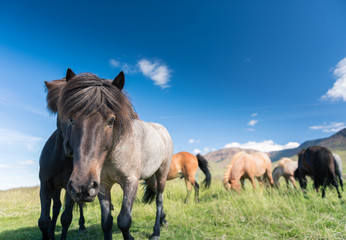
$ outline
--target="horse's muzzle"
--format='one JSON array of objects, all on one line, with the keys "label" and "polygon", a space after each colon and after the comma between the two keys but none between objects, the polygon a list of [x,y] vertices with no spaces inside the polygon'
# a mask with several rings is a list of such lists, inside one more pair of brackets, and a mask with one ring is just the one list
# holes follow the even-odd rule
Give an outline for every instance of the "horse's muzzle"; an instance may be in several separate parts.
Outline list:
[{"label": "horse's muzzle", "polygon": [[99,191],[99,185],[96,181],[92,181],[92,183],[87,185],[84,185],[76,184],[72,181],[70,180],[68,183],[67,187],[67,191],[75,202],[79,203],[82,202],[90,202],[94,201]]}]

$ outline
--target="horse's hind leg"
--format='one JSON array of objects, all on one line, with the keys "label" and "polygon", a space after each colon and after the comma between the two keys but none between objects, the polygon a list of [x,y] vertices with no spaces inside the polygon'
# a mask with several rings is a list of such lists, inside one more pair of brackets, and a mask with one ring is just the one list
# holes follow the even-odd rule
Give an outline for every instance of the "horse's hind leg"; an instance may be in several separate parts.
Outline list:
[{"label": "horse's hind leg", "polygon": [[52,236],[49,230],[51,223],[50,213],[51,201],[52,195],[50,187],[45,182],[41,182],[40,187],[40,195],[41,209],[41,213],[40,217],[38,221],[38,225],[42,233],[42,238],[43,240],[54,239],[54,232]]},{"label": "horse's hind leg", "polygon": [[80,212],[79,227],[79,231],[82,232],[86,230],[85,225],[85,220],[83,212],[83,208],[84,204],[80,203],[78,204]]},{"label": "horse's hind leg", "polygon": [[193,185],[195,192],[195,198],[198,203],[199,201],[199,185],[197,181],[196,181],[191,185]]},{"label": "horse's hind leg", "polygon": [[338,184],[335,178],[332,180],[332,185],[336,188],[338,195],[338,196],[341,200],[341,194],[339,190]]},{"label": "horse's hind leg", "polygon": [[65,240],[67,236],[68,229],[72,221],[73,215],[73,208],[75,203],[74,201],[68,193],[66,191],[65,196],[65,209],[61,217],[62,231],[60,239],[63,240]]},{"label": "horse's hind leg", "polygon": [[57,220],[58,216],[60,212],[61,206],[60,193],[61,195],[61,189],[59,189],[54,193],[53,200],[53,214],[51,224],[49,230],[50,233],[53,237]]},{"label": "horse's hind leg", "polygon": [[189,198],[192,190],[192,185],[190,181],[186,179],[185,180],[186,187],[187,189],[187,193],[186,197],[184,201],[184,203],[188,203]]},{"label": "horse's hind leg", "polygon": [[290,176],[289,179],[292,183],[294,187],[295,189],[296,187],[296,182],[293,176]]}]

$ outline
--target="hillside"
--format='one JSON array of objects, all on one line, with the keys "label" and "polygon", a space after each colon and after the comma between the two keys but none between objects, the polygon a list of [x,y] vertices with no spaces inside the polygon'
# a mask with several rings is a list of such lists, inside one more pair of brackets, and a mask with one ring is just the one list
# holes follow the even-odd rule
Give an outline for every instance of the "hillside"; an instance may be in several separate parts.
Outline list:
[{"label": "hillside", "polygon": [[[327,138],[323,138],[319,139],[306,141],[296,148],[279,151],[271,152],[269,154],[273,163],[283,157],[294,157],[302,148],[306,148],[310,146],[317,145],[323,146],[328,148],[334,151],[346,151],[346,128],[338,132]],[[204,155],[208,161],[218,165],[219,169],[227,166],[235,154],[240,151],[245,151],[249,153],[255,152],[255,150],[236,148],[225,148],[211,152]]]},{"label": "hillside", "polygon": [[270,156],[273,162],[278,160],[283,157],[291,157],[296,155],[301,149],[306,148],[310,146],[317,145],[326,147],[333,151],[341,151],[339,150],[345,151],[346,149],[346,128],[344,128],[344,129],[327,138],[323,138],[314,140],[306,141],[296,148],[283,150],[281,151],[270,152]]}]

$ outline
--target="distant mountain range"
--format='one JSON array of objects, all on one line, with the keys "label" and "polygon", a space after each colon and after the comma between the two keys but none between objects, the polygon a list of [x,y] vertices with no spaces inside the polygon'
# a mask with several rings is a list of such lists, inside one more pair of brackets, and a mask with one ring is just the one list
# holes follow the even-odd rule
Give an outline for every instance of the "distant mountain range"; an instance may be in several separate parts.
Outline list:
[{"label": "distant mountain range", "polygon": [[[310,146],[317,145],[326,147],[333,151],[337,150],[346,151],[346,127],[344,129],[338,132],[327,138],[323,138],[314,140],[306,141],[296,148],[283,150],[279,151],[270,152],[269,154],[272,162],[278,161],[281,157],[294,157],[301,149],[306,148]],[[219,163],[217,164],[226,167],[229,163],[235,154],[240,151],[245,151],[249,153],[256,152],[256,150],[236,148],[225,148],[211,152],[204,155],[206,159],[210,162]]]}]

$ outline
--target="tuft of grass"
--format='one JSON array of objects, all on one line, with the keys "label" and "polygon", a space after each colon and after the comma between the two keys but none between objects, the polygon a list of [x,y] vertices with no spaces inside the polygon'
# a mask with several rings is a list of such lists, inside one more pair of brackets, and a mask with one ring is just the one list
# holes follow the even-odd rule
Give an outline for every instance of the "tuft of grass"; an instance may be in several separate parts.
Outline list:
[{"label": "tuft of grass", "polygon": [[[327,189],[325,199],[321,199],[321,193],[315,193],[310,182],[305,195],[300,190],[288,189],[282,181],[280,189],[265,189],[254,191],[250,183],[246,182],[246,190],[240,193],[228,192],[224,189],[220,178],[214,178],[210,189],[200,189],[200,203],[194,202],[194,193],[192,193],[188,204],[184,204],[186,189],[184,181],[178,179],[167,182],[164,198],[164,208],[169,226],[161,229],[161,239],[201,239],[206,240],[221,239],[346,239],[346,213],[345,200],[339,200],[334,189]],[[39,187],[0,191],[0,240],[15,239],[41,239],[41,234],[37,224],[40,213]],[[140,199],[143,195],[143,191],[140,187],[133,207],[131,233],[135,239],[148,239],[153,230],[156,208],[154,203],[150,205],[143,204]],[[68,235],[68,239],[104,239],[101,227],[101,215],[98,199],[92,203],[88,203],[85,212],[86,225],[87,231],[81,234],[78,231],[79,214],[76,210]],[[117,227],[116,220],[122,200],[122,191],[119,186],[114,186],[112,190],[112,201],[114,208],[112,214],[114,218],[113,233],[113,239],[122,239],[122,235]],[[55,233],[56,239],[60,237],[61,230],[60,217],[59,217]],[[198,180],[202,181],[205,177],[201,174]]]}]

